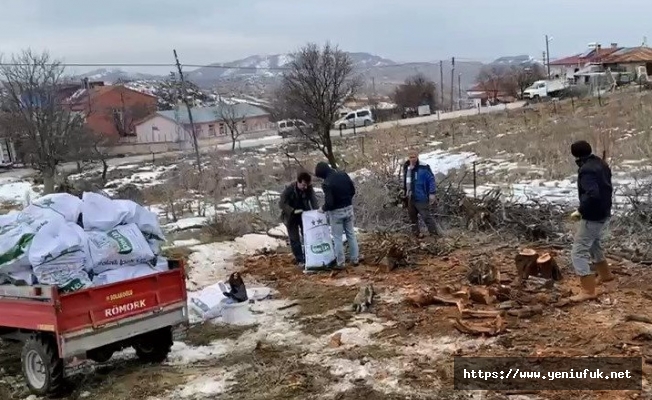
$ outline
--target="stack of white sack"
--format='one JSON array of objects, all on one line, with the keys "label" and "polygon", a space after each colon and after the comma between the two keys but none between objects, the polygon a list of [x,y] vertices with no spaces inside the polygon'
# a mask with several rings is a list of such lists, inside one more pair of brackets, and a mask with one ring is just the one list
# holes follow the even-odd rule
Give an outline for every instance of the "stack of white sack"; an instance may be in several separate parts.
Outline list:
[{"label": "stack of white sack", "polygon": [[160,256],[160,248],[165,239],[156,215],[136,203],[126,200],[113,200],[96,193],[84,193],[82,199],[65,193],[42,196],[20,212],[14,212],[0,216],[0,280],[13,283],[56,285],[64,292],[79,290],[90,286],[107,284],[148,275],[167,270],[167,260]]},{"label": "stack of white sack", "polygon": [[95,286],[103,285],[145,276],[168,270],[167,261],[160,254],[160,246],[166,240],[159,224],[157,215],[134,202],[127,200],[113,200],[99,194],[88,192],[84,192],[82,198],[82,224],[88,236],[89,250],[91,262],[88,271]]}]

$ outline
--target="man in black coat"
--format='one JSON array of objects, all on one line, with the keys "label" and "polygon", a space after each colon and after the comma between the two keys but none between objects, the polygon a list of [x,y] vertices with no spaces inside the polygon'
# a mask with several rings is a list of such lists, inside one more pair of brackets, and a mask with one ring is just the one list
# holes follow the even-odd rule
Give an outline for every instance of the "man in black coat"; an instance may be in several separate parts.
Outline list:
[{"label": "man in black coat", "polygon": [[[571,216],[573,220],[579,221],[579,226],[575,236],[571,254],[572,263],[576,272],[580,277],[582,292],[570,298],[573,302],[579,302],[597,298],[596,285],[599,283],[613,281],[614,277],[611,273],[601,243],[608,230],[609,222],[611,215],[613,189],[612,184],[612,174],[610,168],[605,161],[592,153],[592,149],[589,143],[585,141],[576,141],[571,146],[571,151],[579,168],[578,173],[578,184],[579,208]],[[598,274],[598,281],[591,269],[591,261]]]},{"label": "man in black coat", "polygon": [[301,215],[304,211],[318,209],[316,194],[311,184],[311,177],[309,173],[305,172],[298,173],[297,181],[287,186],[280,196],[279,205],[282,211],[281,217],[287,229],[290,245],[297,264],[301,265],[305,263],[303,248],[301,240],[302,234],[302,219]]},{"label": "man in black coat", "polygon": [[316,176],[324,180],[322,187],[324,194],[324,204],[321,210],[327,214],[329,219],[338,269],[345,268],[345,258],[342,235],[346,236],[349,249],[349,261],[356,267],[359,263],[359,249],[356,235],[354,229],[354,212],[352,202],[356,192],[354,183],[346,172],[334,170],[325,162],[320,162],[316,165],[315,172]]}]

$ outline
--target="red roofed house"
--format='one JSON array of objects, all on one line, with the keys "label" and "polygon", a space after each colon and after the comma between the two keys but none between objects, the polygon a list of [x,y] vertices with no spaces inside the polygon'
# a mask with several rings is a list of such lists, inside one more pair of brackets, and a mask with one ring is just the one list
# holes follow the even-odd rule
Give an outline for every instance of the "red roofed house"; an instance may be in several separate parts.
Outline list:
[{"label": "red roofed house", "polygon": [[600,63],[610,55],[615,52],[621,49],[617,43],[612,43],[610,48],[603,48],[599,45],[583,53],[551,61],[550,62],[550,72],[552,77],[568,78],[572,78],[574,74],[590,63]]},{"label": "red roofed house", "polygon": [[157,107],[157,97],[130,89],[122,85],[109,85],[78,89],[67,101],[71,110],[84,113],[86,117],[86,125],[92,131],[99,134],[122,138],[126,136],[135,136],[135,122],[156,111]]}]

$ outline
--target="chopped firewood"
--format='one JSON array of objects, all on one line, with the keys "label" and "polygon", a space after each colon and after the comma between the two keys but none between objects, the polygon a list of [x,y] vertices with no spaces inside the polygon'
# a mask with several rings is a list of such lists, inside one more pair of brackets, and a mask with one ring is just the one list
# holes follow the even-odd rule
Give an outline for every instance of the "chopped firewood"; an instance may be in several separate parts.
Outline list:
[{"label": "chopped firewood", "polygon": [[489,288],[490,294],[495,297],[499,301],[506,301],[511,299],[512,297],[512,291],[510,287],[503,285],[496,285]]},{"label": "chopped firewood", "polygon": [[529,275],[536,275],[536,262],[538,257],[538,253],[532,249],[527,248],[521,250],[515,257],[515,263],[517,274],[517,282],[522,282],[528,279]]},{"label": "chopped firewood", "polygon": [[561,272],[555,259],[550,253],[545,253],[539,257],[536,261],[537,271],[538,276],[546,279],[550,279],[555,281],[559,281],[562,277]]},{"label": "chopped firewood", "polygon": [[490,294],[489,289],[485,287],[474,286],[469,289],[469,296],[471,301],[482,304],[487,305],[492,304],[496,302],[496,298]]},{"label": "chopped firewood", "polygon": [[517,306],[517,303],[513,301],[506,301],[499,303],[497,306],[497,308],[501,310],[505,310],[513,308]]},{"label": "chopped firewood", "polygon": [[495,318],[503,314],[501,311],[493,310],[474,310],[464,309],[461,311],[462,317],[471,318]]},{"label": "chopped firewood", "polygon": [[478,335],[495,336],[505,332],[507,326],[505,320],[501,316],[497,316],[494,320],[489,323],[471,323],[465,322],[458,318],[455,320],[454,327],[462,333],[473,335]]},{"label": "chopped firewood", "polygon": [[457,299],[447,297],[439,296],[436,294],[424,292],[420,292],[415,295],[409,296],[406,299],[406,303],[416,307],[424,307],[437,304],[444,305],[454,305],[461,309],[461,301]]},{"label": "chopped firewood", "polygon": [[530,306],[519,309],[514,309],[506,311],[508,315],[515,316],[521,318],[529,318],[535,315],[542,314],[543,310],[543,306],[539,305]]},{"label": "chopped firewood", "polygon": [[645,323],[650,324],[652,324],[652,318],[643,315],[637,314],[630,314],[625,317],[625,321],[633,321]]},{"label": "chopped firewood", "polygon": [[645,326],[639,326],[638,329],[638,333],[632,337],[632,340],[645,340],[647,341],[652,340],[652,329],[649,328]]}]

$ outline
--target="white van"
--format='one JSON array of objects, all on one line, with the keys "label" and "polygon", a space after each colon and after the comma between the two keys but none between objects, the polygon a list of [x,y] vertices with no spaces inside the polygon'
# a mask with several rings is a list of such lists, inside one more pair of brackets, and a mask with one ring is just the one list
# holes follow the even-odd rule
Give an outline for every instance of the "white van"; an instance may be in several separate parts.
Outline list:
[{"label": "white van", "polygon": [[277,129],[280,136],[284,138],[290,136],[298,130],[296,129],[305,129],[309,127],[305,122],[301,120],[296,120],[290,119],[288,120],[282,120],[277,122]]},{"label": "white van", "polygon": [[362,109],[350,112],[345,116],[341,118],[334,123],[334,129],[346,129],[353,128],[354,126],[358,127],[374,125],[373,115],[369,109]]}]

